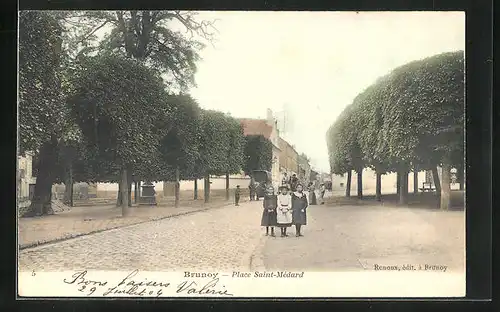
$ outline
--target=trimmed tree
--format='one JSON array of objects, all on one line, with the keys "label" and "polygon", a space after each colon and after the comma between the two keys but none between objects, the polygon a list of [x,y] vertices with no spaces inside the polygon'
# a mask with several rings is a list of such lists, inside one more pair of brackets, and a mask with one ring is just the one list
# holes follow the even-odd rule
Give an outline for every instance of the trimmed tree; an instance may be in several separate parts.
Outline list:
[{"label": "trimmed tree", "polygon": [[[441,208],[446,210],[449,205],[449,172],[452,167],[463,169],[464,108],[464,59],[462,50],[457,52],[444,53],[399,67],[386,76],[380,79],[357,97],[352,105],[346,109],[328,131],[331,171],[340,173],[352,169],[360,146],[364,162],[376,170],[378,185],[380,180],[379,173],[398,172],[398,190],[401,205],[408,202],[408,174],[410,170],[432,169],[437,190],[441,192]],[[443,167],[443,182],[447,184],[441,188],[436,166]],[[357,138],[355,129],[362,129]],[[380,197],[379,186],[377,186],[377,197]],[[354,125],[354,129],[348,127]]]},{"label": "trimmed tree", "polygon": [[179,207],[180,193],[180,181],[194,178],[196,174],[193,169],[197,161],[200,157],[199,144],[200,146],[200,118],[201,110],[195,100],[190,95],[171,95],[168,100],[175,109],[173,115],[174,124],[172,128],[161,141],[160,150],[162,154],[162,161],[158,164],[166,168],[167,176],[164,177],[164,181],[175,181],[175,207]]},{"label": "trimmed tree", "polygon": [[99,158],[108,159],[114,159],[120,169],[120,177],[122,200],[122,213],[127,215],[129,196],[129,186],[132,172],[136,164],[147,161],[157,150],[160,139],[171,124],[171,120],[166,120],[172,110],[168,103],[162,80],[157,74],[140,63],[123,57],[99,55],[95,57],[82,58],[79,67],[74,76],[74,91],[70,101],[73,115],[87,140],[95,150]]},{"label": "trimmed tree", "polygon": [[265,170],[270,171],[272,167],[272,152],[273,146],[270,140],[266,139],[263,135],[249,135],[245,137],[244,154],[244,163],[243,170],[245,174],[251,176],[252,170]]},{"label": "trimmed tree", "polygon": [[209,202],[210,194],[210,175],[220,175],[226,172],[227,168],[227,158],[229,154],[230,144],[230,132],[228,128],[227,118],[224,113],[211,110],[204,110],[201,115],[201,130],[202,135],[200,145],[200,163],[197,169],[202,171],[204,178],[204,198],[205,202]]},{"label": "trimmed tree", "polygon": [[226,116],[226,121],[228,126],[229,134],[229,142],[230,146],[228,152],[225,175],[226,177],[226,200],[229,200],[230,195],[229,192],[229,178],[230,174],[236,174],[241,172],[244,164],[244,153],[245,143],[246,143],[242,126],[240,122],[236,119],[230,116]]}]

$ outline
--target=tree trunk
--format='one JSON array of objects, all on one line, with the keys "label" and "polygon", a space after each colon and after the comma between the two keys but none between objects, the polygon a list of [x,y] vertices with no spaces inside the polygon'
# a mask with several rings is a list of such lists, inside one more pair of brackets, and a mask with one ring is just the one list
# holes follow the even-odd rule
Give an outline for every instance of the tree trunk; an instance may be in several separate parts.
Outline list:
[{"label": "tree trunk", "polygon": [[450,192],[451,194],[450,181],[450,172],[451,166],[447,163],[443,163],[442,168],[442,179],[440,204],[440,208],[443,210],[447,210],[450,208],[451,204],[451,199]]},{"label": "tree trunk", "polygon": [[204,202],[207,203],[209,202],[210,190],[210,178],[209,174],[207,174],[204,179]]},{"label": "tree trunk", "polygon": [[73,174],[72,165],[70,164],[67,169],[64,184],[65,182],[65,190],[63,200],[64,205],[73,206],[72,203],[73,182]]},{"label": "tree trunk", "polygon": [[351,187],[352,174],[352,170],[349,170],[347,173],[346,190],[346,197],[350,197]]},{"label": "tree trunk", "polygon": [[57,159],[57,141],[53,140],[53,141],[44,143],[40,150],[38,157],[38,162],[37,166],[38,170],[36,178],[36,183],[29,211],[24,216],[31,216],[48,214],[52,214],[54,213],[51,206],[52,194],[52,186],[54,179],[55,166]]},{"label": "tree trunk", "polygon": [[413,192],[414,194],[418,194],[418,185],[419,181],[418,176],[418,171],[415,169],[414,168],[413,175]]},{"label": "tree trunk", "polygon": [[175,203],[174,205],[176,208],[179,207],[180,197],[180,171],[179,167],[176,167],[175,174],[175,188],[174,192],[175,194]]},{"label": "tree trunk", "polygon": [[397,174],[396,178],[397,182],[396,189],[398,197],[400,195],[401,187],[401,172],[398,170],[396,174]]},{"label": "tree trunk", "polygon": [[134,190],[134,203],[136,204],[138,203],[139,191],[139,183],[140,183],[139,181],[135,181]]},{"label": "tree trunk", "polygon": [[118,186],[118,190],[116,206],[119,207],[123,206],[122,205],[122,185],[121,181],[119,181]]},{"label": "tree trunk", "polygon": [[[71,179],[70,192],[70,207],[73,207],[74,205],[74,183],[73,178]],[[73,171],[71,167],[71,176],[72,178],[73,176]]]},{"label": "tree trunk", "polygon": [[[127,194],[128,192],[128,207],[132,207],[132,183],[131,179],[127,179],[128,187]],[[127,177],[130,178],[130,177],[131,176]]]},{"label": "tree trunk", "polygon": [[377,201],[381,201],[381,173],[377,172],[376,173],[376,199]]},{"label": "tree trunk", "polygon": [[401,170],[400,177],[400,184],[399,203],[402,205],[407,205],[408,203],[408,169],[403,169],[405,170]]},{"label": "tree trunk", "polygon": [[194,200],[197,200],[198,198],[198,180],[199,179],[195,178],[194,183]]},{"label": "tree trunk", "polygon": [[226,200],[229,200],[230,195],[229,192],[229,184],[230,186],[229,179],[229,173],[226,173]]},{"label": "tree trunk", "polygon": [[437,167],[434,167],[432,170],[433,181],[436,189],[436,193],[439,194],[441,193],[441,186],[438,172]]},{"label": "tree trunk", "polygon": [[128,178],[128,171],[126,167],[125,166],[122,170],[121,177],[121,190],[122,190],[121,194],[121,198],[122,216],[127,216],[129,213],[129,198],[128,189],[129,191],[128,185],[129,187]]},{"label": "tree trunk", "polygon": [[358,199],[362,199],[363,197],[363,193],[362,176],[362,170],[359,170],[361,171],[357,172],[357,195]]}]

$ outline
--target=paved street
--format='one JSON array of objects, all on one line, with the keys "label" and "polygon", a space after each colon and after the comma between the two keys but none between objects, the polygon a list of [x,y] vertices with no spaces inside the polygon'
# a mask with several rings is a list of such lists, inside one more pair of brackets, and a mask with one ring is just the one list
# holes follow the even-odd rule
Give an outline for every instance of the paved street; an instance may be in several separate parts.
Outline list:
[{"label": "paved street", "polygon": [[381,265],[428,264],[448,266],[448,270],[463,270],[465,247],[465,215],[463,211],[445,211],[376,206],[340,206],[332,207],[319,205],[308,207],[308,223],[302,230],[304,237],[296,238],[294,229],[290,230],[290,236],[286,238],[279,237],[266,240],[258,264],[268,269],[285,268],[289,270],[330,271],[372,270],[375,264]]},{"label": "paved street", "polygon": [[288,238],[263,236],[264,231],[260,226],[261,209],[262,201],[244,203],[239,207],[229,206],[107,231],[57,243],[20,250],[19,269],[51,271],[84,269],[93,270],[128,270],[132,268],[154,271],[166,270],[215,268],[222,271],[235,269],[244,270],[257,269],[316,270],[341,271],[371,269],[374,264],[386,265],[397,264],[426,264],[447,265],[451,271],[463,267],[464,239],[464,213],[455,211],[446,212],[429,210],[364,206],[310,206],[308,213],[308,224],[303,231],[304,237],[296,238],[292,229]]}]

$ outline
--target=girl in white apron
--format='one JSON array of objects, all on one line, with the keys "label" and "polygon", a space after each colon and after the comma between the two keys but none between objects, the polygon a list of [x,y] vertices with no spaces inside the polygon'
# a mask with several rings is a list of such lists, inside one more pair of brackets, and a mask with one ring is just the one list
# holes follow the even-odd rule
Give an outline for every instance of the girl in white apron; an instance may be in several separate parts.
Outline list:
[{"label": "girl in white apron", "polygon": [[287,228],[291,226],[292,220],[291,200],[291,196],[288,192],[288,187],[283,185],[280,189],[281,191],[277,198],[277,205],[276,214],[277,226],[280,227],[281,233],[281,237],[285,237],[288,236],[286,233]]}]

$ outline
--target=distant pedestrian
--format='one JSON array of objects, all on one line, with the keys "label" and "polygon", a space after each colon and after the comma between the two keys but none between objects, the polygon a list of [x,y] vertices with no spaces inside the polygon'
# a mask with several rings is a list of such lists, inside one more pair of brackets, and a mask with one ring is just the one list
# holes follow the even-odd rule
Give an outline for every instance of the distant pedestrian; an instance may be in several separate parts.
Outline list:
[{"label": "distant pedestrian", "polygon": [[238,185],[236,186],[235,195],[235,206],[239,206],[239,202],[241,193],[240,185]]},{"label": "distant pedestrian", "polygon": [[320,186],[320,204],[323,205],[324,205],[324,197],[326,190],[325,184],[322,183]]},{"label": "distant pedestrian", "polygon": [[269,227],[271,230],[271,236],[275,237],[274,228],[277,224],[276,215],[277,201],[277,197],[274,193],[274,189],[272,185],[267,187],[263,202],[263,210],[261,222],[261,226],[266,226],[266,236],[270,235],[269,234]]},{"label": "distant pedestrian", "polygon": [[306,219],[306,209],[308,206],[308,202],[307,197],[303,191],[303,187],[301,184],[297,184],[296,191],[292,194],[292,198],[291,202],[292,206],[292,224],[294,224],[296,228],[296,237],[303,236],[301,232],[301,226],[305,225],[307,224]]},{"label": "distant pedestrian", "polygon": [[281,233],[281,237],[285,237],[288,236],[286,233],[287,228],[291,226],[292,223],[291,196],[288,192],[288,188],[286,184],[280,187],[280,193],[277,197],[277,226],[280,227]]},{"label": "distant pedestrian", "polygon": [[309,204],[312,205],[317,205],[316,193],[315,192],[315,187],[313,183],[314,182],[310,182],[308,186],[309,196]]},{"label": "distant pedestrian", "polygon": [[255,198],[255,183],[253,181],[253,177],[250,182],[249,187],[250,201],[253,201]]},{"label": "distant pedestrian", "polygon": [[289,182],[291,189],[292,192],[295,192],[296,191],[296,187],[299,182],[297,177],[296,174],[293,174],[291,178],[290,176],[290,180]]}]

